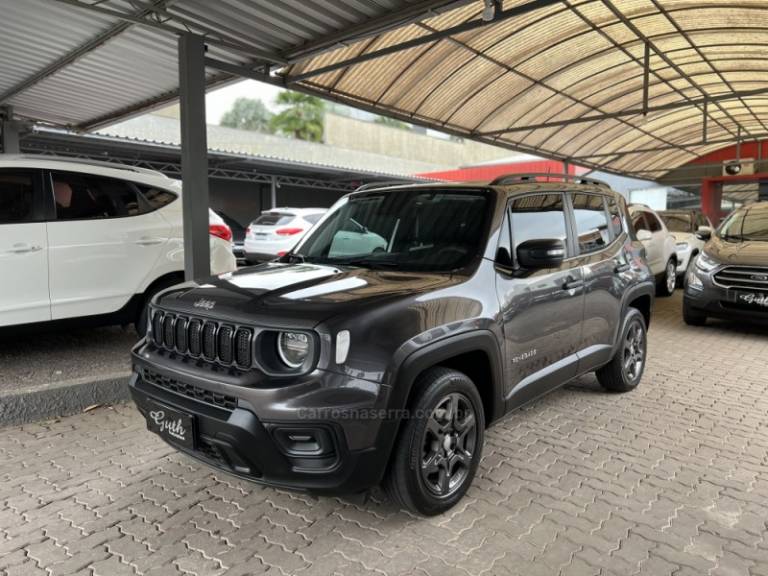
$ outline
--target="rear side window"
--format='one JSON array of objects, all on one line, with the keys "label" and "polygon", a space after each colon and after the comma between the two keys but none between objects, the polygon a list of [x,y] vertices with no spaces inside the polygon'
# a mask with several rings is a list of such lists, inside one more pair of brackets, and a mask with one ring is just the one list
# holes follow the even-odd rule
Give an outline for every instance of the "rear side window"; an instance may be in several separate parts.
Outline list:
[{"label": "rear side window", "polygon": [[324,214],[320,213],[316,213],[318,214],[311,214],[303,216],[303,219],[312,224],[314,224],[318,222],[322,216]]},{"label": "rear side window", "polygon": [[602,196],[591,194],[573,194],[572,198],[579,250],[579,254],[587,254],[601,250],[611,242],[611,237],[608,217]]},{"label": "rear side window", "polygon": [[291,214],[268,212],[260,215],[253,223],[254,225],[265,226],[279,226],[287,224],[295,218],[295,215]]},{"label": "rear side window", "polygon": [[176,195],[168,191],[152,187],[141,186],[140,188],[142,196],[146,203],[148,210],[144,211],[151,211],[159,209],[173,202],[177,197]]},{"label": "rear side window", "polygon": [[137,187],[122,180],[101,177],[78,173],[54,172],[51,177],[55,203],[57,220],[71,220],[104,219],[138,215],[143,212]]},{"label": "rear side window", "polygon": [[0,170],[0,224],[14,224],[38,221],[39,216],[35,200],[35,177],[32,172],[16,170]]},{"label": "rear side window", "polygon": [[623,222],[621,210],[615,197],[608,197],[606,200],[609,216],[609,227],[612,239],[618,238],[623,232]]},{"label": "rear side window", "polygon": [[513,254],[517,252],[517,247],[523,242],[534,239],[559,239],[565,244],[567,240],[563,194],[544,194],[528,196],[513,200],[509,209],[511,229]]}]

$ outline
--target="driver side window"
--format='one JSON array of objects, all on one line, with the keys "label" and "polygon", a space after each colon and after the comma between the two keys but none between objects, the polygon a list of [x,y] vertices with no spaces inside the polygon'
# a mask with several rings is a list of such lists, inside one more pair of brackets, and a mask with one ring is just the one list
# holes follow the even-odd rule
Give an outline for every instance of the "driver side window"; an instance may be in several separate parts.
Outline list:
[{"label": "driver side window", "polygon": [[568,242],[563,195],[559,193],[550,193],[548,194],[539,194],[515,198],[510,204],[508,210],[511,234],[512,257],[516,262],[516,254],[518,246],[523,242],[534,239],[560,239],[566,246]]}]

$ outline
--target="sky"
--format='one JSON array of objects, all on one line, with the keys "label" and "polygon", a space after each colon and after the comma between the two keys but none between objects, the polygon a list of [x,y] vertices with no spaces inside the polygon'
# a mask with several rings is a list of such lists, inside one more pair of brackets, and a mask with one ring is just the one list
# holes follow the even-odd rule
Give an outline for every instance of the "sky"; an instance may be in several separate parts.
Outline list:
[{"label": "sky", "polygon": [[273,111],[277,111],[273,103],[277,95],[282,89],[273,85],[250,80],[245,80],[208,93],[206,97],[206,118],[208,124],[219,124],[222,115],[231,108],[235,100],[240,97],[260,99]]}]

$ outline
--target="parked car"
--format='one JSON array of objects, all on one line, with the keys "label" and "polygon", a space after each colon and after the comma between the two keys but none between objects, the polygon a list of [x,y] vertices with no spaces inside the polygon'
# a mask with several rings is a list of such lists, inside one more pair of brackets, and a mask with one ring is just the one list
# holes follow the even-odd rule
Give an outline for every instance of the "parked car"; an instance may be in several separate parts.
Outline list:
[{"label": "parked car", "polygon": [[667,228],[660,216],[653,210],[647,206],[640,204],[630,204],[629,210],[633,227],[637,237],[645,247],[646,257],[650,268],[656,280],[657,294],[661,296],[671,296],[674,292],[677,281],[677,270],[678,266],[677,243],[675,237]]},{"label": "parked car", "polygon": [[667,228],[675,238],[678,264],[677,269],[678,282],[683,281],[689,266],[704,247],[705,242],[696,233],[706,231],[712,232],[713,227],[711,221],[699,210],[690,210],[680,209],[678,210],[665,210],[658,213]]},{"label": "parked car", "polygon": [[698,232],[699,237],[707,242],[686,275],[683,309],[683,318],[688,325],[703,326],[709,316],[750,321],[768,321],[768,202],[760,202],[740,208],[727,217],[715,233],[705,230]]},{"label": "parked car", "polygon": [[[656,286],[631,227],[623,198],[601,183],[541,183],[500,178],[488,185],[408,185],[362,190],[342,198],[296,247],[278,260],[162,293],[152,302],[151,333],[133,352],[132,396],[151,430],[178,449],[213,466],[257,482],[323,493],[358,492],[382,482],[395,502],[423,515],[439,514],[457,503],[469,487],[481,456],[486,425],[580,375],[593,371],[604,388],[623,393],[639,385],[646,361],[646,336]],[[380,244],[363,235],[351,241],[349,229],[364,230],[386,241]],[[337,238],[350,239],[337,251]]]},{"label": "parked car", "polygon": [[223,211],[219,210],[214,211],[229,227],[232,233],[232,250],[238,264],[246,264],[244,243],[246,231],[246,228],[236,220]]},{"label": "parked car", "polygon": [[[184,280],[181,184],[157,172],[120,165],[43,156],[22,156],[0,155],[0,315],[0,326],[53,321],[71,318],[90,317],[109,323],[135,323],[142,334],[146,325],[146,303],[156,292]],[[231,251],[231,232],[222,219],[210,212],[211,269],[216,274],[235,270],[235,261]]]},{"label": "parked car", "polygon": [[249,263],[257,263],[272,260],[284,254],[294,247],[297,243],[310,228],[321,219],[326,210],[322,208],[274,208],[264,212],[248,226],[244,242],[246,258]]}]

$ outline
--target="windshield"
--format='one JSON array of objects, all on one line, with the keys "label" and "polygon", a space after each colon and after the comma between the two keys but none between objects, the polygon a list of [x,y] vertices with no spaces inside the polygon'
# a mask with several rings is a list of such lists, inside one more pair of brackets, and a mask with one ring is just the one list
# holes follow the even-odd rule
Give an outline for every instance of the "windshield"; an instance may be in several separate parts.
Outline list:
[{"label": "windshield", "polygon": [[718,235],[725,240],[746,241],[768,241],[768,210],[764,208],[760,209],[748,208],[733,213],[725,220],[718,231]]},{"label": "windshield", "polygon": [[695,231],[693,219],[691,214],[683,213],[665,213],[663,212],[659,214],[670,232],[691,233]]},{"label": "windshield", "polygon": [[338,203],[317,227],[299,245],[292,256],[310,262],[367,267],[384,267],[418,271],[452,271],[467,266],[479,252],[484,233],[488,201],[486,193],[478,191],[411,190],[358,194],[344,199]]}]

